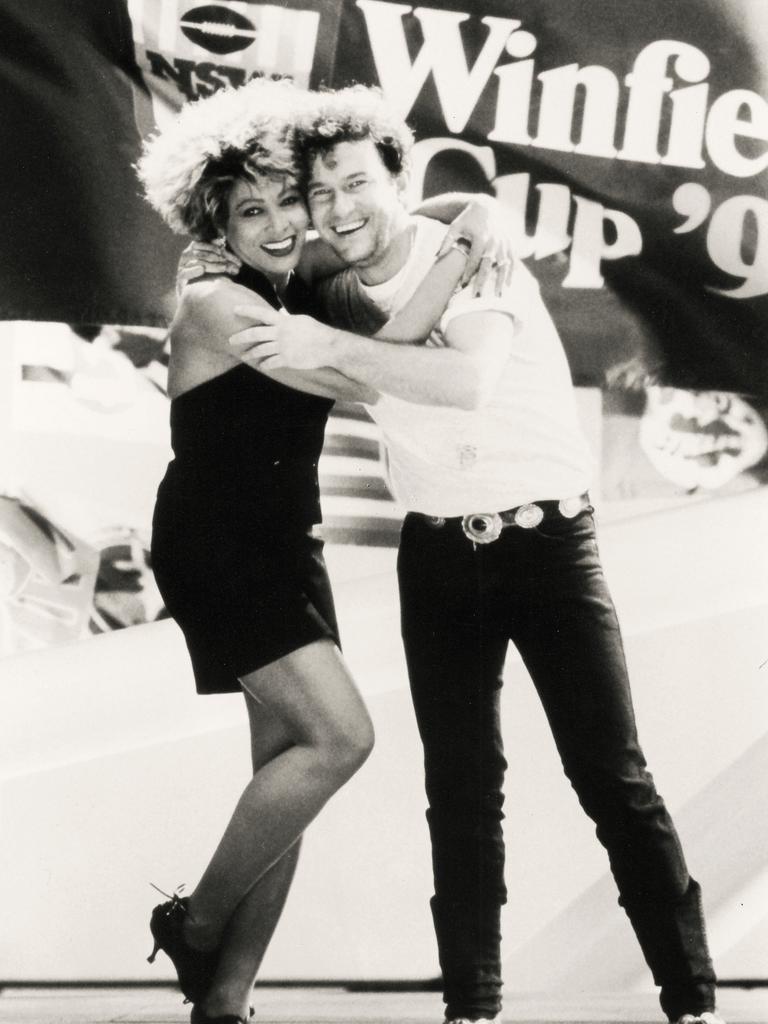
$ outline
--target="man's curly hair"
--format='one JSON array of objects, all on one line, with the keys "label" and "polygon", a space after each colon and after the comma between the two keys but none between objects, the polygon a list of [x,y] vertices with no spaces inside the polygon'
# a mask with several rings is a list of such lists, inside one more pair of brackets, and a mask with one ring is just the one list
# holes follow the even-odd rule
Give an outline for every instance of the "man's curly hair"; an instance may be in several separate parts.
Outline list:
[{"label": "man's curly hair", "polygon": [[187,104],[175,119],[147,142],[136,169],[148,200],[175,232],[190,235],[198,241],[211,241],[225,232],[228,216],[228,198],[233,184],[240,178],[297,176],[294,141],[294,127],[308,101],[308,93],[286,80],[255,79],[243,87],[223,89],[206,98]]},{"label": "man's curly hair", "polygon": [[341,142],[371,139],[388,171],[395,175],[408,169],[413,139],[413,134],[408,126],[385,101],[379,88],[356,85],[333,92],[310,94],[311,101],[298,118],[295,140],[296,152],[302,186],[306,187],[314,158],[318,155],[323,155]]}]

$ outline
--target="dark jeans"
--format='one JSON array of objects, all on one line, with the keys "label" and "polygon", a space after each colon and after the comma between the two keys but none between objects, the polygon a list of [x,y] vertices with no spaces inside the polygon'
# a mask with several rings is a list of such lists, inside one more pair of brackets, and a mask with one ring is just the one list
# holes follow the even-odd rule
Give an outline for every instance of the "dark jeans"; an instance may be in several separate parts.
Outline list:
[{"label": "dark jeans", "polygon": [[398,560],[403,634],[415,710],[423,745],[435,888],[432,903],[448,1016],[494,1017],[501,1004],[500,907],[505,902],[502,788],[506,766],[499,717],[499,699],[503,667],[509,639],[517,646],[539,694],[567,776],[606,850],[620,896],[660,991],[662,1007],[670,1018],[713,1009],[715,979],[707,948],[699,887],[688,873],[675,828],[650,775],[638,741],[621,635],[600,563],[591,511],[585,510],[571,521],[555,513],[534,529],[508,526],[493,544],[472,546],[455,518],[438,527],[415,515],[405,517]]}]

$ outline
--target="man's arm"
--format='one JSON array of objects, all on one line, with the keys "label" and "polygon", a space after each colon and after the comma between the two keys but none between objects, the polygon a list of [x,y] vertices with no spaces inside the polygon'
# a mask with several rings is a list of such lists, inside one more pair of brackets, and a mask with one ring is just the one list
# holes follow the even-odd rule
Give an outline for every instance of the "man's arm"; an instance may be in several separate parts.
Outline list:
[{"label": "man's arm", "polygon": [[342,332],[335,332],[330,342],[330,364],[344,373],[349,373],[376,390],[419,404],[449,406],[469,410],[477,409],[488,403],[493,394],[503,367],[509,357],[513,323],[508,314],[496,310],[465,314],[452,320],[445,332],[446,348],[406,347],[389,342],[362,338]]},{"label": "man's arm", "polygon": [[[281,319],[291,319],[287,315],[275,310],[255,296],[253,292],[227,279],[208,279],[185,289],[180,306],[171,328],[172,345],[180,347],[191,345],[206,350],[233,365],[240,361],[229,344],[229,336],[242,328],[243,321],[234,310],[239,303],[248,302],[252,313],[258,308],[258,315],[264,317],[273,314]],[[298,369],[284,367],[256,367],[263,373],[273,379],[297,390],[323,397],[374,404],[378,396],[362,382],[350,379],[335,369],[328,367]]]},{"label": "man's arm", "polygon": [[350,376],[378,392],[384,392],[414,403],[455,407],[468,410],[479,408],[491,398],[510,350],[515,323],[509,313],[494,310],[463,313],[451,320],[445,332],[446,348],[415,347],[366,338],[327,327],[308,317],[278,317],[269,311],[263,319],[263,326],[248,328],[234,341],[248,349],[244,356],[249,363],[265,368],[327,366]]}]

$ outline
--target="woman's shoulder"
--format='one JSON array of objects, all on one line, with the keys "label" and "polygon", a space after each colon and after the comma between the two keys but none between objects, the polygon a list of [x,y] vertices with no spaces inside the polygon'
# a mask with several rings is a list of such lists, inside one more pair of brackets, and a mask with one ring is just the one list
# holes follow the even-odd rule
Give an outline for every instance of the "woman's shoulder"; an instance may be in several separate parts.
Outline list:
[{"label": "woman's shoulder", "polygon": [[237,319],[234,312],[235,307],[246,303],[250,305],[263,303],[267,304],[264,299],[249,288],[225,275],[211,275],[186,285],[180,298],[171,328],[172,337],[181,338],[207,336],[222,330],[231,334]]},{"label": "woman's shoulder", "polygon": [[192,309],[199,313],[209,307],[213,309],[229,302],[233,299],[254,298],[253,291],[240,283],[232,280],[227,273],[208,273],[202,278],[188,283],[181,294],[178,305],[178,309],[181,313]]},{"label": "woman's shoulder", "polygon": [[260,300],[250,290],[223,276],[210,276],[188,283],[182,292],[170,330],[171,354],[169,370],[169,392],[175,397],[239,364],[228,339],[238,328],[238,320],[234,312],[235,307],[247,300],[251,302]]}]

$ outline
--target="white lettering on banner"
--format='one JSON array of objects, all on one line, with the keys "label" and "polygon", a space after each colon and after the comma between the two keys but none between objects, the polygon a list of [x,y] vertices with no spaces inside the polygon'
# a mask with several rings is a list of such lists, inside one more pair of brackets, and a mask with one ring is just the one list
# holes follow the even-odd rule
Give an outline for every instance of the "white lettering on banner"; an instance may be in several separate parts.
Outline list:
[{"label": "white lettering on banner", "polygon": [[526,173],[499,176],[494,182],[497,196],[510,212],[512,217],[511,236],[514,240],[515,252],[522,258],[533,257],[538,260],[566,250],[571,242],[568,227],[571,211],[571,192],[567,186],[550,183],[536,184],[535,189],[539,197],[535,229],[533,235],[528,234],[526,227],[526,212],[529,202],[530,174]]},{"label": "white lettering on banner", "polygon": [[[707,237],[707,249],[715,265],[730,275],[744,278],[743,284],[734,289],[712,289],[720,294],[734,298],[751,298],[768,292],[768,201],[752,196],[733,196],[721,204],[712,216]],[[754,253],[750,260],[745,259],[744,238],[751,234],[750,221],[755,234]]]},{"label": "white lettering on banner", "polygon": [[[768,150],[755,157],[747,157],[736,148],[735,137],[739,136],[768,143],[768,101],[748,90],[734,90],[719,97],[712,106],[706,132],[708,150],[717,166],[727,173],[740,177],[752,176],[768,168]],[[740,115],[745,109],[751,117],[745,121]]]},{"label": "white lettering on banner", "polygon": [[[698,47],[680,40],[654,40],[641,50],[623,84],[628,88],[627,110],[621,146],[617,152],[613,145],[620,99],[620,85],[616,74],[599,64],[581,68],[575,64],[541,71],[536,77],[540,84],[537,133],[531,139],[527,129],[533,102],[535,60],[529,59],[495,66],[503,54],[529,58],[538,43],[519,20],[487,17],[481,21],[489,30],[480,54],[469,70],[460,27],[471,19],[468,13],[376,0],[355,0],[365,19],[380,85],[401,116],[409,115],[431,73],[447,129],[452,132],[463,132],[493,75],[498,80],[495,125],[488,137],[493,140],[586,155],[681,167],[704,168],[702,149],[705,137],[709,157],[720,170],[737,177],[753,176],[768,167],[768,151],[748,158],[736,149],[733,138],[739,136],[768,142],[768,102],[750,90],[732,90],[717,98],[708,112],[710,60]],[[410,14],[420,22],[424,39],[415,57],[411,58],[403,19]],[[581,87],[586,94],[579,141],[573,141],[577,91]],[[666,124],[668,140],[664,154],[658,148]],[[674,74],[684,85],[676,90]]]},{"label": "white lettering on banner", "polygon": [[448,137],[422,139],[414,145],[411,155],[411,165],[409,177],[409,191],[413,202],[417,203],[423,198],[425,177],[431,160],[440,153],[446,151],[455,151],[462,152],[470,156],[478,163],[488,183],[494,179],[496,172],[496,161],[493,149],[489,146],[478,146],[460,139]]},{"label": "white lettering on banner", "polygon": [[[573,196],[577,209],[575,218],[569,271],[563,282],[563,287],[578,288],[600,288],[605,281],[599,269],[603,260],[613,260],[628,256],[637,255],[642,251],[642,237],[637,223],[628,215],[620,211],[606,209],[600,204],[580,196]],[[609,244],[605,239],[605,222],[614,226],[615,240]]]},{"label": "white lettering on banner", "polygon": [[[676,74],[684,81],[691,83],[701,82],[709,74],[710,62],[702,52],[690,44],[674,41],[660,40],[646,46],[636,58],[632,71],[624,80],[630,91],[622,150],[617,154],[620,159],[651,163],[673,163],[668,152],[665,158],[658,153],[659,133],[663,118],[663,102],[665,94],[671,92],[674,82],[666,73],[670,60],[674,57],[673,66]],[[684,131],[676,126],[676,116],[687,109],[687,105],[678,103],[673,105],[670,137],[675,138],[676,166],[704,167],[700,153],[704,127],[704,119]],[[690,150],[683,151],[683,140],[694,143]]]},{"label": "white lettering on banner", "polygon": [[[540,259],[571,248],[569,272],[563,282],[563,288],[599,288],[605,282],[599,268],[603,260],[613,260],[642,252],[642,237],[637,223],[628,215],[620,211],[607,209],[598,203],[572,194],[567,186],[550,183],[535,186],[540,198],[535,232],[532,237],[526,230],[526,217],[530,188],[530,174],[524,173],[495,177],[496,167],[495,155],[490,147],[473,145],[462,140],[448,137],[425,139],[416,143],[413,150],[411,183],[414,197],[421,198],[429,164],[434,157],[446,151],[459,151],[469,155],[477,162],[488,182],[495,187],[497,196],[510,213],[509,229],[515,251],[520,258],[534,257]],[[573,236],[568,235],[568,224],[571,216],[572,200],[575,205]],[[614,241],[606,242],[605,223],[612,225]]]},{"label": "white lettering on banner", "polygon": [[705,187],[697,183],[689,182],[678,187],[672,197],[673,209],[687,219],[673,231],[678,234],[683,234],[694,230],[704,222],[708,216],[711,208],[711,196]]},{"label": "white lettering on banner", "polygon": [[[707,252],[715,266],[733,276],[742,279],[742,284],[732,289],[710,289],[730,298],[750,298],[768,293],[768,200],[741,194],[725,200],[712,215],[706,238]],[[687,220],[673,230],[679,234],[688,233],[695,230],[705,222],[710,213],[712,202],[708,191],[698,183],[689,182],[678,187],[673,196],[673,208]]]},{"label": "white lettering on banner", "polygon": [[[465,131],[489,84],[496,87],[494,122],[488,141],[593,157],[699,170],[706,168],[705,155],[720,172],[743,179],[768,170],[768,101],[753,91],[735,88],[710,101],[710,60],[700,48],[676,39],[653,40],[640,51],[623,81],[606,66],[569,64],[537,71],[535,53],[539,40],[516,19],[483,17],[487,32],[479,54],[469,67],[461,31],[471,17],[469,13],[377,0],[355,0],[366,23],[378,79],[387,98],[404,118],[410,114],[431,74],[446,129],[453,134]],[[516,252],[540,259],[570,249],[570,266],[562,286],[574,288],[599,288],[604,282],[601,263],[639,254],[644,246],[640,227],[631,216],[572,193],[566,185],[536,184],[538,214],[532,235],[525,226],[532,181],[527,173],[495,177],[495,160],[489,147],[474,146],[457,138],[422,139],[415,148],[415,180],[421,193],[428,164],[437,153],[454,148],[473,156],[509,211]],[[732,298],[745,299],[768,293],[768,201],[757,196],[736,196],[723,202],[712,214],[706,233],[706,250],[714,266],[741,281],[731,289],[704,286]],[[688,182],[676,190],[671,206],[686,220],[672,231],[681,234],[697,229],[711,216],[711,197],[703,185]],[[406,31],[407,15],[418,21],[423,39],[413,57]],[[618,123],[621,110],[626,110],[623,126]]]},{"label": "white lettering on banner", "polygon": [[515,251],[521,259],[534,256],[537,260],[566,250],[572,240],[567,230],[571,209],[571,193],[567,186],[552,184],[536,185],[540,201],[535,233],[531,236],[526,229],[526,215],[530,185],[530,174],[524,173],[496,177],[496,161],[493,149],[488,146],[478,146],[453,137],[421,139],[413,146],[409,189],[412,202],[416,203],[423,198],[426,174],[431,160],[443,152],[458,151],[470,156],[477,162],[488,184],[494,187],[498,198],[505,207],[509,217],[508,227]]},{"label": "white lettering on banner", "polygon": [[670,92],[673,108],[673,114],[666,154],[660,163],[672,166],[703,168],[705,163],[702,157],[702,138],[701,125],[705,123],[709,85],[704,84]]},{"label": "white lettering on banner", "polygon": [[[470,14],[427,8],[413,8],[408,4],[391,3],[386,0],[356,0],[366,19],[380,84],[387,97],[401,116],[406,116],[413,106],[429,75],[433,73],[447,127],[454,133],[463,131],[489,78],[511,32],[520,25],[519,21],[488,16],[481,19],[490,31],[482,50],[472,68],[468,68],[459,26],[470,19]],[[402,17],[413,12],[421,25],[425,40],[415,60],[411,61],[402,24]]]},{"label": "white lettering on banner", "polygon": [[506,64],[494,70],[494,74],[499,80],[495,125],[488,135],[490,140],[523,146],[532,144],[528,129],[535,65],[535,60],[524,60],[517,63]]},{"label": "white lettering on banner", "polygon": [[[619,84],[615,75],[605,67],[591,66],[580,69],[575,63],[567,66],[540,73],[538,77],[543,84],[537,134],[533,142],[536,147],[607,157],[616,157],[616,150],[613,144],[619,99]],[[583,86],[586,92],[579,144],[573,145],[572,138],[577,86]]]}]

